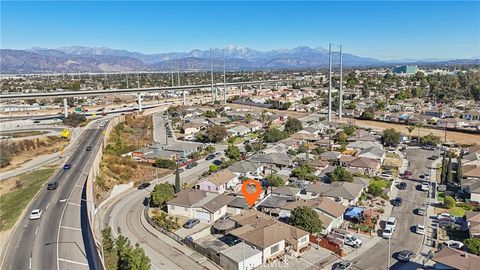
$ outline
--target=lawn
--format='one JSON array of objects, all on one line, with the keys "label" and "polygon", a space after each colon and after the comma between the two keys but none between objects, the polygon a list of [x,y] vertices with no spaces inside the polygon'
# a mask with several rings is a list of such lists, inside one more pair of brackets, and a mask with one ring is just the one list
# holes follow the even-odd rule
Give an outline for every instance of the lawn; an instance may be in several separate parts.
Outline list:
[{"label": "lawn", "polygon": [[450,214],[458,217],[463,217],[465,214],[465,209],[461,207],[456,206],[449,210],[449,212]]},{"label": "lawn", "polygon": [[0,203],[0,231],[8,230],[12,227],[21,213],[33,198],[44,183],[51,177],[55,170],[54,168],[47,168],[34,171],[33,172],[20,175],[16,183],[18,187],[10,191],[2,191]]},{"label": "lawn", "polygon": [[390,182],[389,180],[381,179],[371,179],[369,182],[370,185],[374,184],[379,186],[383,189],[387,188],[388,186],[389,188]]}]

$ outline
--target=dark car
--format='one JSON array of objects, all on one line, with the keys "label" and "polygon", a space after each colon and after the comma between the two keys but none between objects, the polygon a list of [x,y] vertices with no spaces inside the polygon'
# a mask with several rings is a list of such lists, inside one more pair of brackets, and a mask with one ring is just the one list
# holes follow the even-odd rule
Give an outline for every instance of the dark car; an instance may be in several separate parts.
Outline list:
[{"label": "dark car", "polygon": [[35,120],[32,122],[36,124],[39,123],[41,122],[38,120]]},{"label": "dark car", "polygon": [[188,166],[187,164],[185,168],[188,169],[190,169],[198,165],[198,163],[196,162],[192,162],[188,164]]},{"label": "dark car", "polygon": [[189,229],[193,228],[196,225],[200,223],[200,220],[198,219],[191,219],[187,221],[183,226],[184,228]]},{"label": "dark car", "polygon": [[408,250],[404,250],[400,252],[399,252],[397,256],[397,258],[399,261],[408,262],[412,260],[415,255],[416,254],[412,251]]},{"label": "dark car", "polygon": [[426,214],[426,209],[423,207],[418,207],[420,208],[416,208],[415,211],[416,214],[421,216],[425,216]]},{"label": "dark car", "polygon": [[215,155],[211,154],[209,155],[204,159],[207,160],[211,160],[215,158]]},{"label": "dark car", "polygon": [[66,163],[65,165],[64,163],[63,169],[65,170],[69,170],[71,167],[71,163]]},{"label": "dark car", "polygon": [[352,265],[353,264],[349,261],[342,261],[336,264],[332,267],[332,270],[343,270],[350,269]]},{"label": "dark car", "polygon": [[148,183],[141,183],[138,187],[138,189],[143,189],[147,188],[152,184]]},{"label": "dark car", "polygon": [[392,205],[395,206],[401,206],[402,204],[402,199],[403,198],[397,197],[392,201]]},{"label": "dark car", "polygon": [[407,187],[407,183],[403,182],[401,182],[398,186],[399,189],[401,190],[405,190]]},{"label": "dark car", "polygon": [[57,189],[58,185],[58,181],[54,180],[54,181],[49,182],[47,186],[47,190],[53,190]]},{"label": "dark car", "polygon": [[86,151],[91,151],[92,147],[91,146],[87,146],[86,149]]},{"label": "dark car", "polygon": [[435,155],[430,156],[428,159],[431,160],[435,160],[439,157]]},{"label": "dark car", "polygon": [[224,163],[220,160],[214,160],[213,163],[214,164],[218,166],[222,165]]},{"label": "dark car", "polygon": [[179,168],[178,171],[178,173],[181,173],[185,171],[185,169],[181,168]]}]

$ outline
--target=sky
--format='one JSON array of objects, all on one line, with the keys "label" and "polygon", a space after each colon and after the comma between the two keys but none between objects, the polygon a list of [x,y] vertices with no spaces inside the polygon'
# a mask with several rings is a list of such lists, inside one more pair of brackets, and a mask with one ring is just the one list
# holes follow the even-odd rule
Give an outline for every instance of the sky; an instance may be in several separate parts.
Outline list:
[{"label": "sky", "polygon": [[195,49],[222,48],[229,45],[243,46],[262,51],[303,46],[328,48],[328,44],[343,45],[344,51],[355,55],[386,60],[391,59],[462,58],[480,57],[480,1],[457,2],[435,1],[420,2],[366,1],[274,2],[158,2],[154,1],[142,2],[114,1],[100,2],[93,1],[83,2],[28,2],[22,1],[8,2],[1,0],[1,49],[22,49],[37,47],[55,48],[74,45],[96,47],[105,47],[150,53],[189,51]]}]

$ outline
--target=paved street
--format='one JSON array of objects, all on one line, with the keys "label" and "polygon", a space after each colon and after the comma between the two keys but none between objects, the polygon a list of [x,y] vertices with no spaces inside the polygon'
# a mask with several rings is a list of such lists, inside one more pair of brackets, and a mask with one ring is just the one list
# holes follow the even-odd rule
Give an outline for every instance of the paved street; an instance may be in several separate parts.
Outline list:
[{"label": "paved street", "polygon": [[[424,224],[425,217],[414,214],[414,209],[420,206],[425,206],[427,193],[417,190],[417,185],[419,184],[420,176],[426,172],[430,172],[430,165],[432,161],[427,158],[436,153],[418,148],[407,148],[406,156],[411,165],[407,169],[413,172],[413,176],[408,180],[399,180],[407,182],[407,190],[398,190],[396,197],[400,197],[404,200],[400,207],[394,207],[392,211],[392,216],[396,217],[398,223],[394,234],[390,242],[390,254],[387,240],[382,239],[373,247],[353,261],[356,269],[386,269],[390,257],[390,269],[398,269],[405,264],[396,260],[397,253],[403,250],[410,250],[414,252],[418,251],[422,244],[423,236],[414,233],[414,228],[415,224]],[[377,235],[381,236],[381,230],[379,230]],[[384,220],[380,225],[384,226]]]}]

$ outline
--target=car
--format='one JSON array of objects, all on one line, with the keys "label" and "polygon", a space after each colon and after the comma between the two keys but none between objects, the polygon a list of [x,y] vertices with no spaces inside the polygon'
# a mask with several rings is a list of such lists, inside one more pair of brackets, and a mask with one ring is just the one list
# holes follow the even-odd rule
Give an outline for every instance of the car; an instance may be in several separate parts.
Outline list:
[{"label": "car", "polygon": [[215,156],[217,156],[221,155],[221,152],[217,152],[216,151]]},{"label": "car", "polygon": [[214,164],[218,166],[222,165],[224,163],[220,160],[214,160],[213,163]]},{"label": "car", "polygon": [[405,190],[407,187],[407,183],[403,182],[401,182],[400,184],[399,182],[398,189],[403,190]]},{"label": "car", "polygon": [[425,226],[421,224],[417,224],[415,227],[415,232],[418,234],[424,235],[425,233]]},{"label": "car", "polygon": [[54,180],[50,182],[47,185],[47,190],[55,190],[58,186],[58,181],[56,180]]},{"label": "car", "polygon": [[193,228],[196,225],[200,223],[200,220],[198,219],[189,219],[183,226],[184,228],[189,229]]},{"label": "car", "polygon": [[440,221],[444,221],[455,222],[455,217],[450,214],[446,212],[445,213],[441,213],[437,215],[437,219]]},{"label": "car", "polygon": [[406,170],[403,175],[404,175],[404,178],[408,178],[408,177],[412,176],[412,172],[408,170]]},{"label": "car", "polygon": [[422,149],[426,150],[430,150],[431,151],[435,149],[433,146],[429,145],[424,145],[423,144]]},{"label": "car", "polygon": [[389,217],[386,222],[386,226],[389,226],[393,228],[394,231],[396,228],[396,223],[397,225],[396,218],[394,217]]},{"label": "car", "polygon": [[401,206],[402,204],[402,198],[398,197],[397,197],[393,200],[392,201],[392,205],[395,206]]},{"label": "car", "polygon": [[427,158],[430,160],[434,160],[438,159],[438,156],[434,155],[431,156]]},{"label": "car", "polygon": [[39,123],[41,122],[38,120],[35,120],[32,122],[36,124]]},{"label": "car", "polygon": [[196,162],[192,162],[188,164],[187,164],[185,168],[188,169],[190,169],[198,165],[198,163]]},{"label": "car", "polygon": [[91,151],[92,147],[91,146],[87,146],[86,149],[86,151]]},{"label": "car", "polygon": [[448,247],[456,249],[461,249],[465,246],[464,245],[462,242],[453,240],[447,240],[449,241],[445,241],[441,244],[445,247]]},{"label": "car", "polygon": [[429,190],[429,186],[430,186],[428,182],[423,182],[421,185],[420,189],[423,191],[427,191]]},{"label": "car", "polygon": [[207,160],[211,160],[215,158],[215,155],[209,154],[211,155],[209,155],[204,159]]},{"label": "car", "polygon": [[404,250],[400,252],[399,252],[397,256],[397,258],[399,261],[408,262],[412,260],[415,255],[416,254],[412,251],[408,250]]},{"label": "car", "polygon": [[33,220],[40,219],[42,214],[42,210],[40,209],[36,209],[32,210],[32,211],[30,215],[30,220]]},{"label": "car", "polygon": [[394,230],[394,228],[390,226],[386,226],[383,231],[382,233],[382,237],[386,239],[390,239],[392,237]]},{"label": "car", "polygon": [[69,170],[71,167],[72,166],[71,163],[66,163],[65,165],[64,163],[63,169],[65,170]]},{"label": "car", "polygon": [[148,188],[151,184],[147,182],[148,183],[142,183],[138,186],[138,190],[139,188],[140,190],[143,189]]},{"label": "car", "polygon": [[342,261],[336,264],[332,267],[332,270],[346,270],[351,268],[352,264],[352,262],[348,261]]},{"label": "car", "polygon": [[178,171],[178,173],[181,173],[185,171],[185,169],[181,168],[179,168]]},{"label": "car", "polygon": [[416,214],[421,216],[425,216],[426,214],[426,209],[422,207],[418,207],[420,208],[416,208],[415,211]]},{"label": "car", "polygon": [[383,179],[390,180],[394,179],[393,178],[391,174],[381,173],[379,177]]}]

